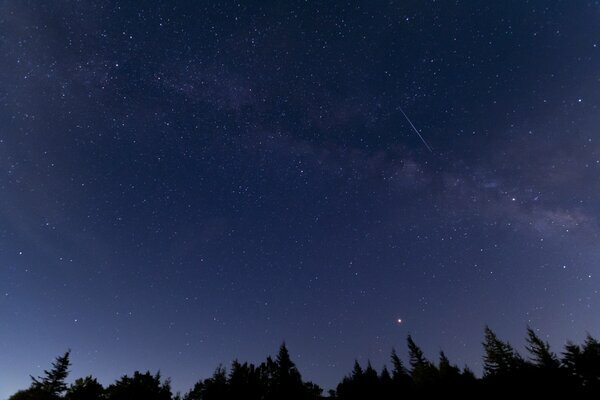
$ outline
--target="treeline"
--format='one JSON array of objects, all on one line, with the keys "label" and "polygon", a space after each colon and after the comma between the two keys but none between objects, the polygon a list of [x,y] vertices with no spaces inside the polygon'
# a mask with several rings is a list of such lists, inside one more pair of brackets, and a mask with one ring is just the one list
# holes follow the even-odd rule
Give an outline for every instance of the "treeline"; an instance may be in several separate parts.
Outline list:
[{"label": "treeline", "polygon": [[131,376],[124,376],[105,388],[92,376],[76,379],[70,386],[66,382],[70,365],[69,352],[57,358],[50,369],[38,378],[32,377],[31,386],[14,394],[9,400],[209,400],[233,399],[264,400],[313,400],[327,398],[345,400],[416,398],[429,395],[460,396],[488,396],[529,394],[549,396],[568,392],[572,397],[583,398],[600,396],[600,342],[588,335],[583,344],[579,345],[568,342],[560,356],[550,350],[550,346],[531,329],[527,329],[527,356],[522,356],[507,342],[500,340],[492,330],[486,327],[484,337],[483,377],[478,378],[467,367],[461,368],[455,365],[441,351],[437,363],[428,360],[410,335],[407,339],[409,361],[407,367],[393,349],[391,355],[391,370],[384,366],[380,373],[368,363],[363,367],[356,361],[352,372],[324,396],[322,388],[313,383],[304,381],[283,343],[275,360],[269,357],[259,365],[234,361],[228,371],[220,365],[210,378],[198,381],[190,391],[184,394],[173,394],[169,379],[163,379],[160,374],[136,372]]}]

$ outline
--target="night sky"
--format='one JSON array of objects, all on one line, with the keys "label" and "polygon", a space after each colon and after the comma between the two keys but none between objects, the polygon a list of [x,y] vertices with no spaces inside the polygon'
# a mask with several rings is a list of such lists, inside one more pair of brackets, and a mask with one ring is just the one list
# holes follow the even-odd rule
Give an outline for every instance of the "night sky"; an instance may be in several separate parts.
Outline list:
[{"label": "night sky", "polygon": [[[351,370],[354,359],[381,367],[394,347],[406,358],[405,339],[410,332],[431,359],[442,348],[452,361],[481,373],[483,328],[486,324],[521,350],[528,324],[559,351],[566,340],[600,335],[600,6],[598,1],[453,2],[449,1],[289,2],[74,2],[1,0],[0,6],[0,399],[25,386],[67,348],[72,348],[72,378],[93,373],[104,385],[133,370],[159,370],[182,392],[233,358],[260,363],[285,340],[303,376],[329,389]],[[416,135],[409,118],[432,150]]]}]

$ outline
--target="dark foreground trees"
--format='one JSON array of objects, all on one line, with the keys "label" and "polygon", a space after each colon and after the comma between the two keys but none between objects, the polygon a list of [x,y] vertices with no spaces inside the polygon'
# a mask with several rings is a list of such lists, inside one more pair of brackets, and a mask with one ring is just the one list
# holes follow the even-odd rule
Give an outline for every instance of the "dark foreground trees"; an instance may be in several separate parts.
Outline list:
[{"label": "dark foreground trees", "polygon": [[36,378],[31,376],[32,383],[29,389],[20,391],[11,396],[10,400],[53,400],[60,399],[67,388],[66,379],[68,375],[68,370],[70,366],[70,349],[61,356],[57,357],[50,370],[44,370],[44,375]]},{"label": "dark foreground trees", "polygon": [[191,391],[184,396],[184,400],[246,399],[251,400],[276,400],[280,399],[299,400],[309,400],[321,398],[322,389],[310,382],[304,382],[300,373],[291,359],[285,344],[282,344],[275,360],[270,357],[264,362],[257,366],[246,363],[241,364],[237,360],[233,362],[229,374],[221,365],[216,369],[212,377],[198,382]]},{"label": "dark foreground trees", "polygon": [[[190,391],[182,397],[186,400],[248,399],[264,400],[277,400],[281,399],[298,400],[313,400],[321,398],[322,389],[310,382],[305,382],[291,358],[286,345],[282,344],[275,359],[268,357],[266,361],[257,366],[247,363],[233,362],[229,372],[222,365],[216,369],[212,377],[198,381]],[[69,364],[69,351],[53,362],[53,368],[45,373],[45,377],[33,378],[30,388],[15,393],[9,400],[55,400],[59,399],[74,400],[173,400],[182,398],[179,394],[173,395],[169,379],[163,379],[159,372],[153,375],[149,372],[142,373],[137,371],[131,376],[123,376],[114,383],[105,388],[92,376],[77,379],[69,386],[66,382]]]},{"label": "dark foreground trees", "polygon": [[[407,339],[409,361],[406,366],[394,349],[391,354],[391,370],[384,366],[379,373],[369,362],[363,366],[356,360],[351,373],[338,384],[336,390],[329,391],[329,398],[344,400],[375,399],[389,400],[393,399],[427,397],[431,395],[492,397],[513,395],[554,396],[559,393],[575,398],[590,398],[600,396],[600,342],[589,335],[581,345],[568,342],[560,356],[553,352],[548,344],[531,329],[527,328],[526,356],[521,355],[507,342],[500,339],[490,328],[486,327],[484,333],[483,377],[478,378],[466,367],[460,368],[452,363],[444,353],[440,352],[437,362],[430,361],[410,335]],[[275,358],[269,357],[259,365],[234,361],[229,369],[219,366],[210,378],[198,381],[190,391],[183,395],[173,395],[169,379],[163,379],[160,374],[134,372],[133,376],[124,376],[105,388],[92,376],[76,379],[71,385],[67,383],[70,351],[60,356],[42,376],[33,378],[30,388],[15,393],[9,400],[59,400],[219,400],[223,399],[266,400],[314,400],[323,398],[322,388],[303,380],[284,343]]]},{"label": "dark foreground trees", "polygon": [[72,385],[68,389],[65,396],[65,399],[70,400],[95,400],[102,399],[104,395],[104,388],[96,379],[91,376],[86,376],[88,377],[76,379]]}]

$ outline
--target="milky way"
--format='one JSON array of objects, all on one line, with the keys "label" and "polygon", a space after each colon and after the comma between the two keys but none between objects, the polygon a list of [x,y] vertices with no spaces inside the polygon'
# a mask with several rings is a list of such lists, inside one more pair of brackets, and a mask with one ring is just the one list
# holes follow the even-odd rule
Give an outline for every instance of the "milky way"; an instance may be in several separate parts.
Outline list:
[{"label": "milky way", "polygon": [[[259,362],[285,340],[303,376],[329,389],[349,371],[355,358],[381,368],[393,346],[402,354],[408,332],[432,358],[442,347],[451,360],[480,372],[482,333],[486,323],[518,348],[529,324],[554,346],[600,333],[599,219],[600,215],[600,7],[597,2],[367,2],[354,4],[303,2],[103,2],[5,1],[0,5],[0,398],[28,385],[60,353],[72,348],[73,377],[94,374],[104,384],[135,370],[159,370],[181,391],[235,358]],[[401,111],[406,110],[434,151],[427,150]]]}]

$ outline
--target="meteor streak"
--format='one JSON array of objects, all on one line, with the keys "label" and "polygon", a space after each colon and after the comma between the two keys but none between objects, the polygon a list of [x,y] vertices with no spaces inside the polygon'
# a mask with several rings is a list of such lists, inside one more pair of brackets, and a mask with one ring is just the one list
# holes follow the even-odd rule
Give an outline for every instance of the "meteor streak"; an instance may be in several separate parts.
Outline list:
[{"label": "meteor streak", "polygon": [[429,145],[420,133],[406,114],[401,107],[402,106],[398,106],[398,108],[409,123],[414,131],[418,136],[423,143],[430,152],[433,152],[430,146]]}]

